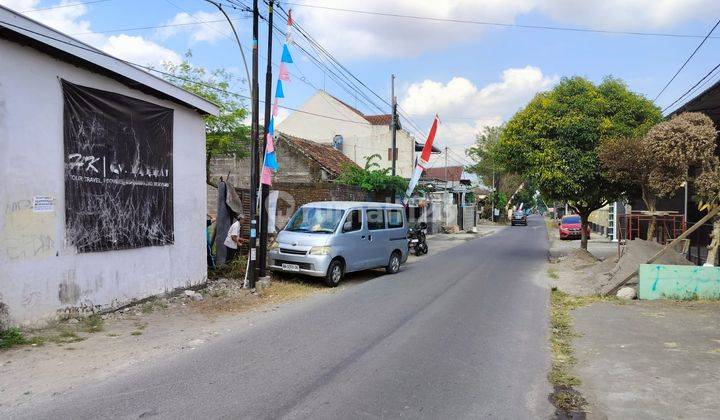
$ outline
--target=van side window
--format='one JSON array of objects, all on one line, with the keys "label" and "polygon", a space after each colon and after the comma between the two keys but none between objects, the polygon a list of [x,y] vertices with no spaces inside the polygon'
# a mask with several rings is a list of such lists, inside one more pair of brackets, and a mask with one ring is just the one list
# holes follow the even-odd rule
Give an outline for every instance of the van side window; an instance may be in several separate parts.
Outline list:
[{"label": "van side window", "polygon": [[394,209],[390,209],[388,212],[388,228],[402,228],[404,224],[403,217],[401,210]]},{"label": "van side window", "polygon": [[385,229],[385,222],[384,211],[380,209],[367,209],[366,212],[368,223],[368,230],[374,230]]},{"label": "van side window", "polygon": [[360,210],[351,210],[347,216],[343,225],[343,233],[357,231],[362,228],[362,219]]}]

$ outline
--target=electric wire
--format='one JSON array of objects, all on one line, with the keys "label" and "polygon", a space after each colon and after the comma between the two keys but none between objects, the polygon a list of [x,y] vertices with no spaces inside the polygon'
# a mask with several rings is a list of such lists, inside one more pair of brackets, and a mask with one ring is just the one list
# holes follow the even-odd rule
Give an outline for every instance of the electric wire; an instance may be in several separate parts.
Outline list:
[{"label": "electric wire", "polygon": [[720,23],[719,19],[715,24],[690,55],[661,90],[655,97],[652,101],[657,101],[657,100],[667,88],[675,79],[678,75],[695,55],[704,44],[710,36]]},{"label": "electric wire", "polygon": [[[294,6],[327,10],[358,14],[379,16],[408,19],[440,22],[502,27],[512,28],[575,32],[633,36],[654,37],[698,38],[703,38],[704,35],[650,32],[628,31],[606,30],[601,29],[568,27],[541,25],[533,25],[486,21],[436,17],[384,12],[379,12],[363,10],[306,4],[290,2],[285,2],[285,4]],[[720,37],[709,37],[715,39]]]},{"label": "electric wire", "polygon": [[30,13],[40,11],[56,9],[63,8],[74,7],[78,6],[85,5],[100,3],[111,1],[112,0],[92,0],[88,1],[73,3],[61,4],[53,6],[43,7],[31,9],[20,11],[20,13]]},{"label": "electric wire", "polygon": [[[5,21],[0,20],[0,24],[8,26],[67,45],[89,52],[107,57],[144,70],[150,73],[156,73],[161,75],[199,85],[226,94],[245,99],[251,99],[251,97],[240,93],[220,88],[208,83],[202,82],[163,71],[152,67],[115,57],[103,51],[79,42],[72,42],[45,34]],[[277,105],[281,108],[296,112],[333,120],[365,125],[368,123],[344,119],[312,112],[302,110],[282,105]],[[263,99],[258,102],[265,103]]]},{"label": "electric wire", "polygon": [[689,89],[679,97],[671,103],[665,107],[662,111],[663,113],[669,109],[678,102],[688,95],[697,87],[704,81],[710,77],[719,67],[720,69],[720,63],[719,63]]}]

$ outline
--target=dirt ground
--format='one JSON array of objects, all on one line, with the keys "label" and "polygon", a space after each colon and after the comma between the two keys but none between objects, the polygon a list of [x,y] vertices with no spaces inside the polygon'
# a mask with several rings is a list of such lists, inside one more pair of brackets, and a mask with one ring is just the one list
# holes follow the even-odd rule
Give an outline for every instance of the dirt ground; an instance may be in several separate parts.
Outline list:
[{"label": "dirt ground", "polygon": [[[17,406],[67,392],[86,383],[97,382],[119,375],[139,370],[156,361],[194,350],[234,332],[253,327],[260,314],[274,311],[296,299],[333,295],[340,289],[354,286],[383,274],[382,269],[349,274],[337,290],[326,288],[320,281],[308,278],[298,279],[274,279],[269,287],[256,293],[241,288],[241,282],[226,279],[210,282],[205,289],[169,298],[159,298],[112,313],[96,317],[90,322],[85,319],[60,322],[45,329],[24,333],[34,344],[19,346],[0,352],[0,413],[4,406]],[[483,226],[478,234],[434,235],[428,238],[430,253],[444,252],[466,241],[492,234],[503,227]],[[409,256],[408,265],[422,257]]]},{"label": "dirt ground", "polygon": [[[549,226],[548,235],[550,243],[548,276],[551,280],[551,286],[574,296],[586,296],[604,294],[614,287],[619,281],[637,270],[639,266],[653,256],[663,248],[661,244],[640,240],[629,241],[622,247],[599,236],[594,236],[588,243],[588,251],[579,248],[579,241],[560,241],[557,230]],[[657,263],[683,265],[692,264],[680,254],[671,250],[657,260]],[[637,287],[637,277],[628,282],[628,286]]]}]

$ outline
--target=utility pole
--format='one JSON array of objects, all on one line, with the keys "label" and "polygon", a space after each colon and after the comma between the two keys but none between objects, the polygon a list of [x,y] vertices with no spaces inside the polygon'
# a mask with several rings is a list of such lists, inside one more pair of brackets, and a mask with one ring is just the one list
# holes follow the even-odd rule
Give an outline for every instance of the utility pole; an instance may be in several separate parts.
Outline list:
[{"label": "utility pole", "polygon": [[446,145],[445,150],[445,157],[444,178],[446,186],[447,188],[448,176],[447,170],[448,160],[448,148]]},{"label": "utility pole", "polygon": [[[264,132],[262,152],[264,157],[267,145],[267,137],[271,114],[272,65],[272,50],[273,30],[274,0],[269,0],[268,5],[267,19],[268,25],[267,46],[267,62],[265,84],[264,123]],[[267,201],[269,190],[267,185],[261,183],[260,212],[260,233],[259,242],[258,273],[259,277],[266,277],[266,262],[268,231],[268,222]]]},{"label": "utility pole", "polygon": [[492,201],[491,217],[491,221],[495,222],[494,221],[495,215],[495,172],[493,169],[492,176],[492,189],[491,187],[492,196],[491,203]]},{"label": "utility pole", "polygon": [[[392,139],[391,143],[392,169],[391,173],[393,177],[396,175],[396,158],[397,160],[396,152],[397,148],[396,141],[396,135],[398,119],[397,116],[397,103],[396,98],[394,92],[394,86],[395,76],[393,73],[391,76],[391,93],[392,115]],[[393,190],[391,202],[395,204],[395,199],[396,193],[394,187]]]},{"label": "utility pole", "polygon": [[259,161],[258,157],[259,141],[259,96],[258,73],[258,32],[259,34],[258,21],[259,14],[258,5],[258,0],[253,0],[253,34],[252,57],[252,66],[251,119],[251,160],[250,193],[250,219],[251,223],[250,236],[250,253],[248,265],[248,287],[252,290],[255,286],[257,275],[257,196],[259,180]]}]

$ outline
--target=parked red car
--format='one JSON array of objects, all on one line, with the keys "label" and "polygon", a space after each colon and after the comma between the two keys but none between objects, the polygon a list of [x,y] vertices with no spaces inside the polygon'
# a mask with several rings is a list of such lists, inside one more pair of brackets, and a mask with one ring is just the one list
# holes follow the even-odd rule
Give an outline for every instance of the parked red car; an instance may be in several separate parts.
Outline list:
[{"label": "parked red car", "polygon": [[[568,215],[562,217],[559,228],[559,233],[560,239],[581,239],[581,219],[579,215]],[[590,238],[590,230],[588,226],[586,233],[587,238]]]}]

